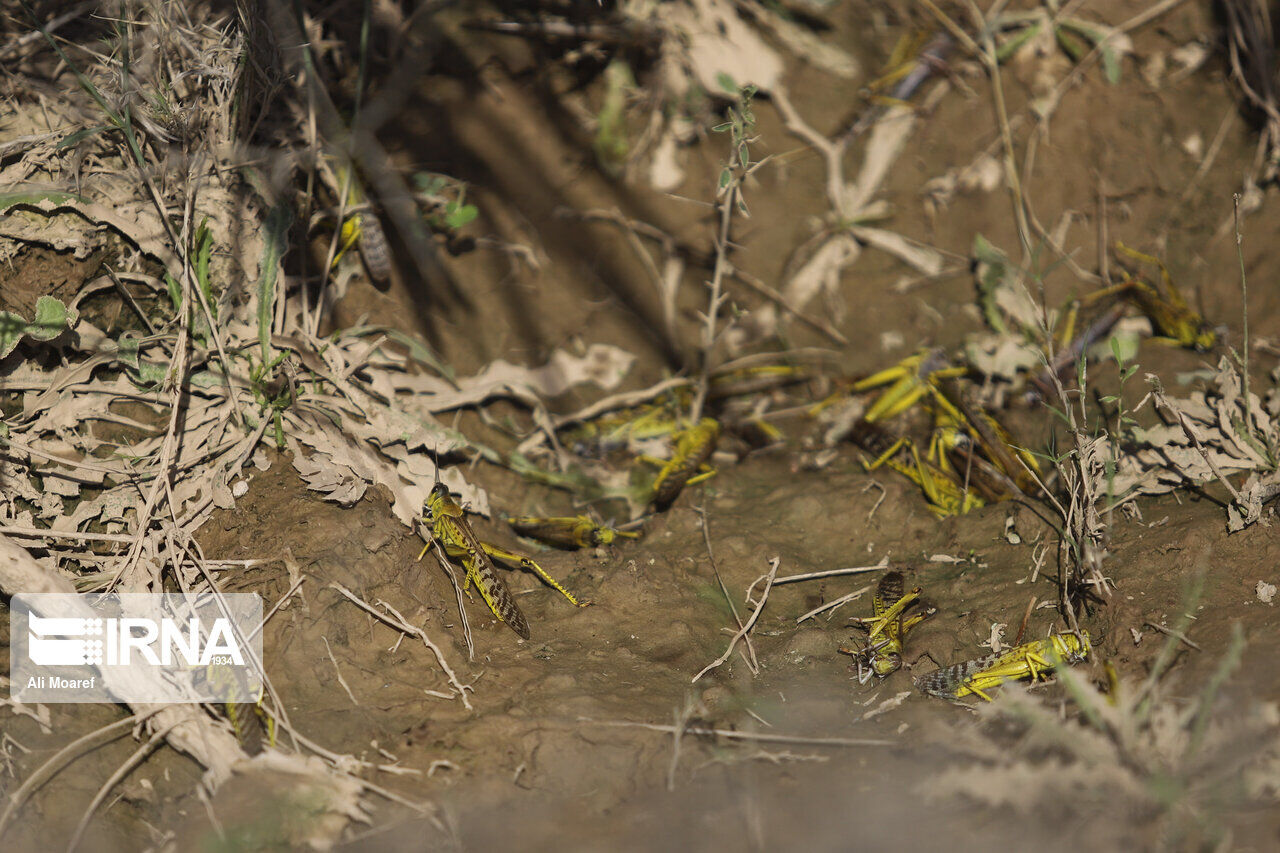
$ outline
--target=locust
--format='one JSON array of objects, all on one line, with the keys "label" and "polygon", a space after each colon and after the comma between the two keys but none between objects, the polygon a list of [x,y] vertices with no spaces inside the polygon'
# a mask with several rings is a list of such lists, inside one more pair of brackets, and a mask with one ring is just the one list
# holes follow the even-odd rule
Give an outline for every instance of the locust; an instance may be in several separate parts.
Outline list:
[{"label": "locust", "polygon": [[873,458],[869,461],[864,460],[863,465],[869,471],[885,466],[905,476],[921,489],[932,513],[940,517],[964,514],[984,504],[983,499],[958,479],[944,453],[946,433],[935,432],[929,451],[923,458],[914,442],[905,436],[896,436],[876,423],[868,422],[865,418],[854,425],[850,438]]},{"label": "locust", "polygon": [[[676,388],[646,404],[618,410],[579,425],[567,435],[579,455],[597,455],[626,446],[631,442],[670,436],[680,433],[687,422],[680,413],[688,410],[693,399],[688,388]],[[710,378],[707,399],[719,405],[730,399],[774,390],[808,380],[809,374],[802,368],[790,365],[770,364],[721,372]],[[742,434],[743,439],[754,446],[772,443],[781,437],[776,428],[756,416],[749,416],[736,423],[724,426]]]},{"label": "locust", "polygon": [[[267,746],[275,747],[276,741],[276,730],[275,719],[264,708],[264,687],[259,686],[255,702],[222,702],[221,706],[236,735],[237,739],[246,753],[253,755],[259,754]],[[243,673],[221,664],[209,664],[205,670],[205,679],[216,690],[224,695],[228,694],[236,681],[240,687],[245,687]]]},{"label": "locust", "polygon": [[884,420],[906,411],[931,392],[939,381],[965,375],[969,370],[962,366],[948,366],[944,353],[940,349],[921,351],[906,358],[894,366],[855,382],[852,387],[855,392],[861,392],[885,385],[891,386],[880,394],[867,410],[863,418],[868,422],[873,423]]},{"label": "locust", "polygon": [[326,163],[335,191],[343,199],[342,208],[346,217],[341,225],[339,250],[334,254],[333,265],[335,269],[341,259],[352,246],[356,246],[371,278],[378,282],[385,282],[390,278],[392,270],[391,253],[389,244],[377,216],[373,211],[370,204],[352,167],[332,156]]},{"label": "locust", "polygon": [[224,709],[242,747],[250,755],[255,755],[263,751],[266,746],[274,747],[276,743],[275,719],[265,712],[261,698],[255,703],[224,703]]},{"label": "locust", "polygon": [[1082,630],[1077,633],[1057,634],[1019,646],[1010,650],[942,668],[916,679],[915,686],[923,693],[946,699],[957,699],[967,695],[976,695],[987,701],[992,701],[987,691],[1008,681],[1030,678],[1034,682],[1052,672],[1058,663],[1077,663],[1082,661],[1092,652],[1088,632]]},{"label": "locust", "polygon": [[[1032,454],[1016,445],[1009,431],[995,417],[969,401],[958,379],[968,371],[964,366],[950,366],[941,350],[924,350],[905,359],[894,366],[854,383],[854,392],[889,385],[873,402],[849,435],[873,457],[864,464],[869,471],[884,465],[902,474],[920,487],[935,514],[942,516],[961,514],[986,503],[1038,492],[1039,465]],[[901,414],[921,402],[926,405],[934,420],[927,450],[923,454],[910,438],[897,436],[880,426],[881,422]]]},{"label": "locust", "polygon": [[904,642],[908,632],[935,612],[934,608],[926,608],[904,619],[903,614],[918,602],[922,588],[917,587],[904,594],[904,577],[900,571],[889,571],[880,581],[873,602],[873,616],[868,619],[855,619],[855,624],[867,631],[866,643],[860,648],[841,646],[839,652],[854,656],[860,684],[865,684],[873,675],[882,678],[901,668]]},{"label": "locust", "polygon": [[575,451],[581,455],[596,456],[627,446],[630,442],[669,436],[679,431],[678,398],[669,398],[641,406],[625,409],[580,425],[570,435]]},{"label": "locust", "polygon": [[1158,267],[1161,285],[1155,286],[1125,271],[1125,280],[1110,288],[1106,288],[1089,296],[1090,301],[1114,293],[1127,297],[1147,316],[1158,335],[1181,346],[1203,352],[1211,350],[1217,342],[1217,334],[1204,318],[1190,306],[1174,283],[1164,263],[1157,258],[1135,250],[1118,241],[1115,246],[1117,254],[1137,262]]},{"label": "locust", "polygon": [[512,517],[507,519],[508,523],[518,534],[562,548],[571,550],[612,544],[617,537],[638,538],[639,533],[617,530],[597,523],[586,515],[581,515],[574,517]]},{"label": "locust", "polygon": [[808,380],[810,376],[806,370],[798,366],[782,364],[769,364],[737,369],[719,373],[711,377],[708,390],[708,400],[719,400],[769,391]]},{"label": "locust", "polygon": [[675,439],[676,447],[671,459],[664,462],[653,484],[652,504],[660,511],[668,508],[686,486],[705,480],[714,475],[715,471],[706,469],[706,464],[713,454],[720,435],[721,428],[719,422],[713,418],[703,417],[699,423],[677,433]]},{"label": "locust", "polygon": [[[1042,472],[1038,461],[1031,452],[1017,445],[1008,429],[995,415],[972,403],[960,383],[953,379],[943,379],[934,386],[933,395],[941,407],[936,419],[945,423],[955,415],[961,416],[958,425],[970,437],[989,465],[979,465],[980,473],[1001,481],[998,486],[1010,496],[1019,494],[1036,495],[1040,492],[1039,481]],[[988,494],[988,500],[996,499]],[[999,473],[990,471],[991,466]]]},{"label": "locust", "polygon": [[[464,589],[469,582],[475,587],[498,620],[505,623],[524,639],[530,639],[528,623],[505,583],[498,574],[493,563],[494,559],[530,570],[563,595],[575,606],[586,606],[586,602],[581,602],[535,562],[526,556],[482,542],[476,537],[465,517],[465,510],[451,496],[446,484],[437,481],[429,494],[424,507],[423,522],[451,559],[459,560],[465,570]],[[417,556],[420,561],[430,546],[429,542]]]}]

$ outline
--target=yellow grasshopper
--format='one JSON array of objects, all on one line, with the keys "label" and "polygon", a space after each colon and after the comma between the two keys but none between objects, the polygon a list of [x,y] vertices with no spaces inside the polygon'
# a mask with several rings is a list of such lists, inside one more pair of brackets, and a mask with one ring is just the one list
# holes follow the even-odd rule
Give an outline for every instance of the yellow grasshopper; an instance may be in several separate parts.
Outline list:
[{"label": "yellow grasshopper", "polygon": [[863,415],[867,423],[875,423],[906,411],[931,392],[939,381],[962,376],[968,372],[968,367],[949,366],[943,351],[935,349],[921,351],[904,359],[894,366],[855,382],[851,388],[857,393],[885,385],[891,386],[880,394]]},{"label": "yellow grasshopper", "polygon": [[945,433],[935,432],[929,451],[923,458],[912,440],[903,436],[897,436],[864,418],[856,424],[850,435],[851,439],[873,457],[870,461],[864,460],[863,465],[869,471],[886,466],[908,478],[922,490],[931,512],[940,517],[964,514],[984,504],[983,499],[959,480],[946,457]]},{"label": "yellow grasshopper", "polygon": [[1117,242],[1116,253],[1135,261],[1157,267],[1160,272],[1161,287],[1154,286],[1125,272],[1125,280],[1119,284],[1089,295],[1089,300],[1115,293],[1129,297],[1150,321],[1157,335],[1198,352],[1208,352],[1217,343],[1217,334],[1202,316],[1188,305],[1162,261]]},{"label": "yellow grasshopper", "polygon": [[372,210],[351,164],[334,156],[325,158],[325,170],[334,186],[334,191],[343,201],[341,206],[345,217],[341,225],[339,249],[335,254],[332,264],[335,269],[340,260],[353,245],[357,247],[370,277],[379,282],[386,282],[391,277],[392,265],[390,246],[376,214]]},{"label": "yellow grasshopper", "polygon": [[1057,634],[1019,646],[1010,650],[942,668],[916,679],[915,684],[920,691],[940,698],[955,699],[968,695],[976,695],[987,701],[992,701],[987,691],[1008,681],[1030,678],[1033,682],[1052,672],[1059,663],[1079,663],[1091,653],[1090,637],[1086,631],[1082,630],[1078,633]]},{"label": "yellow grasshopper", "polygon": [[810,378],[809,372],[802,367],[784,364],[770,364],[732,370],[719,373],[711,377],[708,390],[708,400],[721,400],[732,397],[743,396],[771,390],[806,381]]},{"label": "yellow grasshopper", "polygon": [[[692,393],[686,386],[669,390],[649,403],[614,411],[577,425],[566,436],[580,455],[596,455],[626,446],[631,442],[676,435],[683,430],[686,420],[680,414],[688,410],[692,401]],[[809,373],[799,366],[771,364],[719,372],[711,377],[707,395],[708,402],[721,403],[729,399],[774,390],[810,379]],[[751,415],[725,426],[741,434],[745,441],[754,446],[771,443],[781,438],[781,432],[758,416]]]},{"label": "yellow grasshopper", "polygon": [[685,486],[703,481],[714,475],[714,470],[703,470],[714,451],[721,432],[719,421],[705,416],[699,423],[677,433],[675,451],[671,459],[664,462],[653,484],[652,504],[660,511],[667,509],[676,499]]},{"label": "yellow grasshopper", "polygon": [[[465,510],[451,496],[446,484],[437,481],[429,494],[424,509],[423,522],[451,559],[461,561],[466,573],[463,585],[473,584],[498,620],[507,624],[524,639],[530,638],[529,626],[509,590],[495,569],[493,559],[531,570],[576,606],[586,606],[586,602],[580,602],[535,562],[528,557],[481,542],[475,535],[465,517]],[[417,556],[420,561],[430,546],[429,542]]]},{"label": "yellow grasshopper", "polygon": [[[259,685],[255,702],[222,702],[221,706],[237,737],[242,749],[250,755],[257,755],[267,746],[275,747],[276,743],[276,721],[264,708],[264,685]],[[226,696],[237,687],[247,690],[243,672],[227,665],[210,663],[205,669],[205,680],[219,694]]]},{"label": "yellow grasshopper", "polygon": [[901,668],[905,637],[909,631],[936,611],[932,608],[927,608],[904,619],[903,614],[918,602],[922,588],[917,587],[904,594],[904,579],[902,573],[896,570],[888,572],[880,581],[873,602],[873,615],[870,619],[855,618],[854,623],[868,632],[867,640],[861,648],[841,646],[839,652],[854,656],[860,684],[865,684],[873,675],[882,678]]},{"label": "yellow grasshopper", "polygon": [[[864,463],[869,471],[884,465],[906,476],[922,489],[934,513],[940,516],[962,514],[989,501],[1003,500],[1021,494],[1037,494],[1038,463],[1032,454],[1016,446],[1007,429],[993,416],[968,401],[958,379],[968,371],[966,367],[951,367],[940,350],[921,351],[894,366],[853,384],[855,392],[890,385],[872,403],[850,437],[872,455],[872,461]],[[910,438],[896,437],[879,427],[880,422],[903,413],[920,402],[932,413],[933,426],[927,450],[923,455]]]},{"label": "yellow grasshopper", "polygon": [[678,411],[681,404],[679,395],[673,395],[645,405],[624,409],[579,425],[568,436],[573,444],[575,451],[581,455],[598,456],[613,450],[626,447],[631,442],[668,436],[679,431],[680,421]]},{"label": "yellow grasshopper", "polygon": [[[1007,428],[992,414],[971,402],[960,384],[955,379],[943,379],[932,388],[933,396],[938,405],[934,421],[944,428],[954,426],[969,438],[969,442],[955,442],[948,450],[957,449],[966,469],[972,469],[976,477],[982,478],[978,488],[988,500],[996,500],[1001,492],[1003,497],[1012,497],[1017,494],[1038,495],[1041,470],[1038,461],[1031,452],[1017,445]],[[979,450],[986,463],[971,453],[973,449]]]},{"label": "yellow grasshopper", "polygon": [[612,544],[617,537],[638,538],[640,533],[616,530],[599,524],[587,516],[581,515],[574,517],[509,517],[506,522],[520,535],[535,539],[565,549],[578,549]]}]

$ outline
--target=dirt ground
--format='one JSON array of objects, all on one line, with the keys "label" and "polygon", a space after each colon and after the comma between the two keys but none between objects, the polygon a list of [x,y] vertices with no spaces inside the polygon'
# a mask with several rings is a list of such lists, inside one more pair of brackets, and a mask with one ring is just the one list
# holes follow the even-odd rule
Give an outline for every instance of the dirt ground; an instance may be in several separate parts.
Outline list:
[{"label": "dirt ground", "polygon": [[[274,450],[233,509],[217,511],[197,535],[207,559],[262,561],[220,573],[224,591],[257,591],[270,605],[302,577],[301,591],[265,628],[265,665],[294,728],[326,749],[396,769],[361,773],[406,798],[433,804],[426,816],[376,797],[345,849],[940,849],[1273,849],[1280,841],[1280,812],[1244,792],[1246,757],[1275,747],[1275,720],[1260,734],[1235,716],[1274,713],[1280,698],[1280,616],[1255,593],[1259,581],[1279,583],[1280,549],[1270,519],[1228,536],[1221,485],[1144,500],[1110,518],[1104,568],[1115,592],[1085,616],[1095,653],[1075,670],[1086,683],[1106,686],[1108,660],[1127,689],[1141,683],[1185,611],[1192,620],[1160,692],[1169,709],[1187,709],[1219,671],[1238,625],[1246,644],[1221,693],[1210,754],[1160,753],[1148,775],[1131,754],[1098,758],[1082,773],[1070,747],[1043,744],[1002,716],[956,706],[913,691],[911,676],[978,655],[999,624],[1009,644],[1024,620],[1027,639],[1064,628],[1056,604],[1057,546],[1044,509],[1003,502],[939,521],[905,478],[864,470],[860,452],[847,442],[818,466],[803,418],[782,424],[787,442],[728,464],[645,524],[642,538],[586,551],[537,550],[539,564],[592,605],[578,610],[528,572],[504,572],[532,628],[527,642],[493,619],[477,596],[467,603],[475,654],[469,659],[449,579],[375,489],[348,509],[320,500]],[[430,281],[402,271],[386,289],[357,279],[328,322],[334,329],[365,321],[423,335],[463,375],[497,359],[540,365],[557,349],[607,341],[639,355],[627,387],[641,388],[688,364],[690,341],[669,336],[647,274],[619,229],[564,213],[616,209],[688,240],[691,283],[707,278],[715,225],[709,205],[725,141],[714,133],[686,151],[688,177],[670,196],[606,174],[565,106],[600,97],[526,42],[488,33],[440,47],[456,62],[416,79],[380,135],[405,172],[428,170],[464,179],[481,214],[475,232],[536,247],[539,270],[496,250],[442,256],[444,276]],[[1158,254],[1234,346],[1240,341],[1242,311],[1231,202],[1253,162],[1258,133],[1240,116],[1220,51],[1193,72],[1152,85],[1139,66],[1216,31],[1209,4],[1185,2],[1133,34],[1135,54],[1114,86],[1094,67],[1064,96],[1022,189],[1047,231],[1071,213],[1066,242],[1080,266],[1096,270],[1102,195],[1110,237]],[[810,305],[851,342],[840,346],[801,323],[790,325],[789,345],[832,349],[832,373],[865,375],[925,346],[955,347],[981,326],[969,263],[976,234],[1010,250],[1018,238],[1005,189],[960,191],[944,206],[926,203],[925,183],[1000,147],[989,82],[976,67],[956,63],[946,91],[921,121],[884,187],[894,230],[946,253],[949,272],[926,281],[886,254],[867,250],[826,305]],[[104,805],[81,849],[283,849],[298,844],[277,778],[248,775],[201,803],[198,766],[169,750],[149,755]],[[780,280],[826,210],[821,160],[786,131],[768,98],[758,99],[756,155],[778,158],[744,188],[752,216],[735,234],[734,264],[771,283]],[[751,635],[759,674],[737,653],[695,683],[693,676],[723,653],[735,629],[719,581],[745,617],[745,592],[778,559],[778,576],[889,562],[938,612],[912,633],[904,670],[860,685],[838,647],[857,635],[847,619],[868,614],[878,571],[775,586]],[[27,803],[6,849],[37,850],[66,838],[99,785],[137,746],[126,737],[80,759]],[[1280,262],[1269,241],[1280,229],[1280,205],[1271,187],[1243,222],[1254,380],[1264,386],[1280,352]],[[57,748],[118,716],[111,706],[49,706],[47,725],[15,712],[0,728],[24,749],[0,749],[0,791],[10,790]],[[824,36],[873,70],[883,63],[906,18],[858,0],[839,5]],[[795,107],[825,134],[857,114],[858,86],[795,61],[784,76]],[[504,514],[569,514],[569,498],[482,463],[469,473]],[[82,261],[39,250],[0,269],[5,304],[83,279]],[[331,584],[388,603],[440,644],[471,692],[472,711],[454,697],[430,650],[351,605]],[[1004,91],[1021,147],[1048,59],[1005,68]],[[1218,358],[1145,342],[1136,361],[1174,387]],[[1031,692],[1065,718],[1062,732],[1083,731],[1067,689],[1056,683]],[[1022,408],[1007,414],[1015,428],[1041,442],[1053,427],[1047,414]],[[465,411],[456,423],[469,436],[502,437],[496,422]],[[1062,265],[1045,277],[1054,304],[1081,287]],[[1147,7],[1124,0],[1091,10],[1114,24]],[[495,520],[476,520],[478,535],[528,549]],[[686,284],[678,306],[682,318],[706,307],[703,288]],[[861,588],[859,599],[798,625],[803,613]],[[745,737],[671,733],[689,721]],[[759,296],[730,284],[733,300],[757,308]],[[1138,381],[1123,389],[1130,406],[1146,392]],[[1190,154],[1222,140],[1211,163]],[[591,399],[573,394],[561,401],[565,412]]]}]

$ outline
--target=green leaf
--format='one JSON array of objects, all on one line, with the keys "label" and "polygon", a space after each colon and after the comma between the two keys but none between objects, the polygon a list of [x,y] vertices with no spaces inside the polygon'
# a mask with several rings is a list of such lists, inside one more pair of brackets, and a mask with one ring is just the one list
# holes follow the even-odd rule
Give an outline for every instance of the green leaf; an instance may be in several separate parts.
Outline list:
[{"label": "green leaf", "polygon": [[441,176],[423,172],[414,173],[413,180],[421,192],[427,195],[435,195],[447,186],[447,179]]},{"label": "green leaf", "polygon": [[1111,336],[1109,342],[1111,350],[1118,363],[1122,367],[1133,360],[1137,355],[1140,341],[1136,334],[1119,333]]},{"label": "green leaf", "polygon": [[0,193],[0,212],[16,205],[31,205],[46,200],[61,202],[71,200],[81,201],[80,197],[73,194],[53,191],[38,191],[30,192]]},{"label": "green leaf", "polygon": [[1109,340],[1109,343],[1112,354],[1118,365],[1123,367],[1125,359],[1121,351],[1121,347],[1120,342],[1116,336],[1112,336]]},{"label": "green leaf", "polygon": [[177,281],[170,275],[166,272],[164,279],[170,300],[175,313],[181,309],[182,301],[182,294],[181,287]]},{"label": "green leaf", "polygon": [[65,306],[60,300],[48,295],[41,295],[37,301],[34,320],[27,329],[27,334],[34,339],[40,341],[52,340],[78,321],[78,312]]},{"label": "green leaf", "polygon": [[55,147],[55,151],[76,146],[82,141],[103,131],[112,129],[114,126],[110,124],[106,124],[82,129],[65,136]]},{"label": "green leaf", "polygon": [[993,331],[1002,334],[1008,333],[1008,327],[1004,320],[1003,314],[996,302],[996,293],[1009,276],[1009,268],[1007,259],[1003,252],[987,241],[983,235],[977,234],[974,239],[973,252],[977,265],[976,275],[979,294],[979,302],[983,312],[984,318]]},{"label": "green leaf", "polygon": [[1100,44],[1116,31],[1113,28],[1094,24],[1076,17],[1063,17],[1058,20],[1060,28],[1074,31],[1094,45]]},{"label": "green leaf", "polygon": [[449,229],[457,231],[474,220],[478,215],[478,209],[473,204],[460,204],[455,201],[449,203],[446,207],[445,222]]},{"label": "green leaf", "polygon": [[722,170],[719,180],[718,188],[722,190],[731,184],[732,178],[732,171],[727,167]]},{"label": "green leaf", "polygon": [[1071,58],[1073,62],[1080,62],[1088,52],[1087,46],[1064,28],[1059,26],[1054,32],[1055,37],[1059,44],[1063,49]]},{"label": "green leaf", "polygon": [[0,310],[0,358],[8,357],[25,336],[41,342],[53,340],[78,321],[78,312],[67,308],[60,300],[44,294],[37,300],[34,320],[30,322],[16,313]]},{"label": "green leaf", "polygon": [[1120,59],[1117,53],[1111,48],[1109,44],[1103,44],[1100,49],[1101,59],[1105,76],[1109,84],[1116,85],[1121,81],[1122,68]]},{"label": "green leaf", "polygon": [[731,76],[725,72],[719,71],[716,76],[717,83],[725,93],[736,96],[739,92],[739,87]]},{"label": "green leaf", "polygon": [[275,287],[279,263],[286,251],[288,231],[292,223],[292,209],[282,203],[273,207],[264,219],[264,249],[259,271],[258,296],[258,328],[262,359],[265,363],[270,357],[270,340],[275,298]]},{"label": "green leaf", "polygon": [[139,369],[139,357],[140,339],[135,332],[125,332],[117,341],[117,361],[135,370]]},{"label": "green leaf", "polygon": [[1117,53],[1108,40],[1117,31],[1112,28],[1099,25],[1073,17],[1066,17],[1059,20],[1059,33],[1068,30],[1074,31],[1099,49],[1105,77],[1111,85],[1119,84],[1121,77],[1121,55]]},{"label": "green leaf", "polygon": [[7,357],[16,347],[24,335],[27,324],[25,319],[14,313],[6,311],[0,311],[0,359]]},{"label": "green leaf", "polygon": [[200,370],[192,373],[189,378],[190,384],[194,387],[203,388],[207,389],[217,387],[223,384],[220,372],[216,372],[209,370]]},{"label": "green leaf", "polygon": [[997,63],[1003,63],[1012,56],[1025,44],[1039,33],[1042,27],[1042,23],[1038,23],[1025,28],[1017,35],[1007,41],[996,50],[995,56]]},{"label": "green leaf", "polygon": [[134,382],[143,388],[152,388],[159,385],[165,378],[167,374],[166,366],[152,362],[142,361],[139,365]]},{"label": "green leaf", "polygon": [[203,294],[215,321],[217,320],[216,305],[213,295],[209,267],[213,243],[212,233],[208,227],[206,216],[197,228],[194,239],[196,252],[195,267],[197,283]]}]

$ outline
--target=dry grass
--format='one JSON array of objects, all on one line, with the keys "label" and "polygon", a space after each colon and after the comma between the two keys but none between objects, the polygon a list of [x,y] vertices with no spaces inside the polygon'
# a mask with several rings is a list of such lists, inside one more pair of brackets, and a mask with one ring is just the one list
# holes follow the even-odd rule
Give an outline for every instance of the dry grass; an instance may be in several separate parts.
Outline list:
[{"label": "dry grass", "polygon": [[[1106,694],[1067,667],[1058,674],[1071,697],[1066,718],[1058,704],[1038,698],[1024,690],[1006,688],[1000,700],[983,709],[984,722],[970,733],[961,751],[974,757],[973,767],[947,770],[927,785],[926,793],[932,797],[965,796],[995,808],[1035,817],[1053,826],[1070,815],[1088,814],[1104,834],[1108,827],[1126,826],[1130,842],[1157,849],[1230,849],[1230,816],[1272,807],[1280,793],[1280,714],[1274,702],[1222,688],[1239,665],[1244,642],[1239,629],[1216,670],[1192,700],[1177,699],[1178,689],[1160,664],[1143,684],[1116,682]],[[1178,640],[1170,638],[1160,659],[1167,663]]]}]

